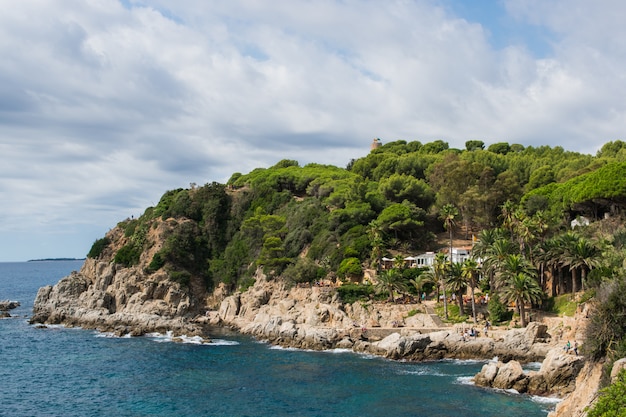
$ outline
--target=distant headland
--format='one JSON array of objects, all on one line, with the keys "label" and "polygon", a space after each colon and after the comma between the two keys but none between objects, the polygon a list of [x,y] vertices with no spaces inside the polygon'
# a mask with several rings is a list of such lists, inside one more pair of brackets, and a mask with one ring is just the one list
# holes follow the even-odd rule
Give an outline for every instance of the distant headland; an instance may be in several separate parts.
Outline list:
[{"label": "distant headland", "polygon": [[41,259],[34,259],[26,261],[28,262],[35,262],[54,261],[78,261],[83,260],[83,261],[87,258],[45,258]]}]

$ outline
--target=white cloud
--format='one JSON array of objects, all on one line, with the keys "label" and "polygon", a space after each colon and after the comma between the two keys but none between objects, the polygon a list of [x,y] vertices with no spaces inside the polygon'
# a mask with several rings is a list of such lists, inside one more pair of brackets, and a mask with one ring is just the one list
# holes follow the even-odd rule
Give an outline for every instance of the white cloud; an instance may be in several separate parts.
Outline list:
[{"label": "white cloud", "polygon": [[62,227],[69,246],[58,245],[54,256],[82,255],[91,242],[119,220],[157,202],[163,191],[195,182],[225,181],[232,173],[270,165],[284,158],[341,165],[367,153],[371,138],[421,140],[443,139],[460,148],[467,139],[516,142],[527,145],[560,144],[570,150],[593,153],[606,141],[622,138],[626,127],[626,106],[620,94],[626,87],[625,7],[618,0],[597,5],[581,0],[569,1],[508,0],[505,4],[512,19],[544,29],[554,50],[547,56],[537,57],[521,42],[496,50],[484,25],[451,14],[444,1],[333,1],[130,1],[126,7],[114,0],[60,1],[21,0],[0,12],[0,121],[0,199],[9,203],[0,220],[0,258],[15,259],[29,247],[10,248],[17,232],[25,243],[28,235],[53,239]]}]

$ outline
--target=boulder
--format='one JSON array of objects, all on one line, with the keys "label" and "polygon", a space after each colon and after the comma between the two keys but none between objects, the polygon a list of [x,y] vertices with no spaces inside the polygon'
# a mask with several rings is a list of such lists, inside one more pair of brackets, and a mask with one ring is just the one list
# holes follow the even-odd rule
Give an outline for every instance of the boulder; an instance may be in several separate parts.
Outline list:
[{"label": "boulder", "polygon": [[552,348],[548,353],[542,364],[538,374],[544,378],[548,392],[534,392],[531,394],[554,394],[562,396],[573,391],[575,387],[576,378],[585,362],[584,357],[564,352],[561,348]]},{"label": "boulder", "polygon": [[527,386],[527,381],[525,384],[520,381],[527,378],[523,370],[521,364],[517,361],[513,360],[499,366],[497,373],[491,384],[492,388],[507,389],[514,389],[520,392],[525,392],[525,386]]},{"label": "boulder", "polygon": [[614,382],[617,378],[618,374],[624,369],[626,369],[626,358],[621,358],[613,363],[610,376],[612,381]]},{"label": "boulder", "polygon": [[20,306],[20,302],[19,301],[15,301],[3,300],[5,301],[0,301],[0,311],[4,311],[5,312],[16,308]]}]

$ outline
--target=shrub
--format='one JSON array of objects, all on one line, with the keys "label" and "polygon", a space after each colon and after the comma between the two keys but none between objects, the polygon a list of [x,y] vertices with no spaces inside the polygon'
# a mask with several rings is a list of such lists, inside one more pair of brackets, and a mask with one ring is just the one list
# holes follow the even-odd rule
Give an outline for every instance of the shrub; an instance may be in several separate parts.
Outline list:
[{"label": "shrub", "polygon": [[600,391],[600,395],[597,401],[589,411],[587,415],[589,417],[593,417],[616,416],[614,417],[626,416],[626,370],[621,370],[614,383]]},{"label": "shrub", "polygon": [[148,271],[151,272],[157,271],[165,265],[165,257],[162,252],[158,252],[154,254],[153,258],[148,267]]},{"label": "shrub", "polygon": [[312,282],[324,276],[327,271],[323,268],[318,266],[311,259],[305,258],[298,258],[295,264],[288,265],[283,274],[288,280],[294,283],[303,283]]},{"label": "shrub", "polygon": [[88,258],[98,258],[102,253],[106,247],[110,244],[110,239],[107,237],[103,237],[105,238],[98,239],[94,242],[88,254],[87,255]]},{"label": "shrub", "polygon": [[358,258],[351,257],[343,260],[340,265],[337,273],[339,277],[344,278],[357,277],[362,276],[363,273],[361,264]]},{"label": "shrub", "polygon": [[134,265],[138,263],[140,258],[141,250],[132,244],[127,244],[118,250],[114,258],[114,262],[128,267]]},{"label": "shrub", "polygon": [[488,305],[489,316],[493,324],[509,320],[512,318],[513,312],[508,310],[508,309],[500,300],[499,296],[495,293],[490,299]]},{"label": "shrub", "polygon": [[372,285],[345,284],[337,288],[337,292],[339,296],[343,303],[350,304],[356,301],[361,300],[369,300],[371,294],[374,294],[374,289]]},{"label": "shrub", "polygon": [[188,287],[191,279],[191,275],[188,271],[182,270],[184,271],[169,271],[169,278],[170,280],[178,283],[182,286],[184,287]]},{"label": "shrub", "polygon": [[585,342],[583,346],[585,353],[590,355],[594,359],[599,359],[608,354],[615,357],[610,359],[617,359],[616,352],[623,351],[626,347],[626,299],[623,297],[626,292],[626,278],[620,277],[613,281],[605,284],[597,290],[597,295],[591,315],[588,326],[586,327]]}]

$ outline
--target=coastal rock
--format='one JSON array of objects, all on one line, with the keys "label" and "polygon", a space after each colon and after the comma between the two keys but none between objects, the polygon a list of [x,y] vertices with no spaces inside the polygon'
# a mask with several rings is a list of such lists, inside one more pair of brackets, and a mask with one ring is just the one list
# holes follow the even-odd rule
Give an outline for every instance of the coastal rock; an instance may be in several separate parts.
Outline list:
[{"label": "coastal rock", "polygon": [[[499,366],[498,371],[492,382],[491,387],[501,389],[514,389],[519,392],[526,392],[525,388],[527,385],[527,376],[525,375],[521,365],[518,361],[513,360]],[[524,384],[523,380],[526,380]]]},{"label": "coastal rock", "polygon": [[15,301],[5,300],[4,301],[0,301],[0,311],[1,311],[5,312],[16,308],[20,306],[21,305],[19,301]]},{"label": "coastal rock", "polygon": [[626,369],[626,358],[621,358],[613,363],[613,364],[610,377],[611,377],[611,381],[615,381],[616,380],[619,373],[624,369]]},{"label": "coastal rock", "polygon": [[505,363],[501,362],[491,362],[483,366],[480,372],[474,378],[475,385],[502,389],[513,389],[522,393],[527,392],[534,395],[551,395],[562,396],[574,391],[577,377],[584,363],[584,359],[580,356],[564,353],[559,347],[549,351],[539,371],[526,373],[518,361],[512,360]]},{"label": "coastal rock", "polygon": [[547,417],[582,417],[587,415],[585,409],[589,406],[596,400],[601,384],[604,363],[598,362],[589,362],[585,363],[578,375],[575,382],[575,390],[565,397],[564,400],[557,404],[555,410],[549,413]]},{"label": "coastal rock", "polygon": [[538,389],[531,393],[543,395],[547,394],[562,396],[571,392],[575,389],[576,379],[585,362],[583,357],[565,352],[560,348],[555,348],[549,351],[541,366],[538,374],[543,376],[549,391],[545,393]]},{"label": "coastal rock", "polygon": [[87,259],[81,269],[60,280],[56,285],[40,288],[35,299],[31,323],[54,324],[62,324],[97,329],[101,331],[136,335],[145,333],[174,331],[178,335],[196,335],[200,333],[200,327],[186,318],[197,315],[200,300],[192,298],[191,292],[182,288],[179,283],[169,280],[167,274],[162,271],[149,275],[145,274],[140,267],[125,268],[109,262]]}]

